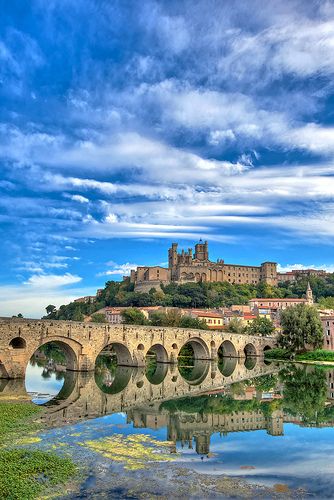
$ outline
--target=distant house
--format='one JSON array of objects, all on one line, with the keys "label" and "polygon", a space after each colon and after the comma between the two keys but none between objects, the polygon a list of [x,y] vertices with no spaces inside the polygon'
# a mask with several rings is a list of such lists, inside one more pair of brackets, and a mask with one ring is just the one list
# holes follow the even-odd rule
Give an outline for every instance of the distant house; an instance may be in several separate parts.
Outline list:
[{"label": "distant house", "polygon": [[122,311],[126,308],[105,307],[107,308],[104,308],[105,317],[108,323],[113,324],[120,324],[123,322]]},{"label": "distant house", "polygon": [[96,300],[96,296],[84,296],[86,297],[81,297],[77,299],[74,300],[75,303],[86,303],[84,304],[90,303],[94,303]]},{"label": "distant house", "polygon": [[332,316],[320,316],[324,333],[324,344],[323,348],[327,350],[334,350],[334,315]]},{"label": "distant house", "polygon": [[223,329],[224,327],[224,318],[222,314],[220,313],[215,312],[211,311],[207,311],[193,310],[192,315],[194,317],[196,317],[200,320],[205,322],[209,329]]}]

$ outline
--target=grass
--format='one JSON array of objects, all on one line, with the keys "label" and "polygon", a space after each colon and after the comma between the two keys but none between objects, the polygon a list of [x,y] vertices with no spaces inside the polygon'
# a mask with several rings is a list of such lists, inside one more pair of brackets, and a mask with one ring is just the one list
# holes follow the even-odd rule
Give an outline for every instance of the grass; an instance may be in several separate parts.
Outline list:
[{"label": "grass", "polygon": [[[46,494],[50,488],[66,482],[75,474],[76,468],[72,461],[66,458],[60,457],[53,453],[35,450],[28,447],[41,441],[36,435],[37,431],[41,429],[41,425],[35,419],[41,411],[41,408],[31,403],[10,403],[0,402],[0,497],[9,500],[29,500],[40,498],[42,494]],[[26,447],[16,447],[22,445]]]},{"label": "grass", "polygon": [[334,362],[334,351],[329,351],[320,349],[303,353],[297,354],[293,357],[293,353],[288,350],[280,348],[274,348],[265,352],[265,358],[270,359],[284,360],[303,361],[323,361]]},{"label": "grass", "polygon": [[296,360],[301,360],[320,361],[329,361],[334,362],[334,351],[331,351],[319,349],[317,350],[308,352],[301,354],[296,355]]},{"label": "grass", "polygon": [[43,492],[48,488],[67,482],[72,477],[75,472],[75,466],[70,460],[59,457],[51,453],[21,449],[14,449],[12,450],[0,450],[0,498],[5,498],[8,500],[28,500],[37,498]]},{"label": "grass", "polygon": [[0,447],[16,438],[35,432],[40,428],[39,424],[34,421],[35,417],[40,413],[41,409],[37,406],[31,403],[8,403],[0,402]]},{"label": "grass", "polygon": [[287,360],[291,359],[292,354],[291,351],[285,349],[279,348],[274,348],[264,352],[264,354],[265,358],[270,359]]}]

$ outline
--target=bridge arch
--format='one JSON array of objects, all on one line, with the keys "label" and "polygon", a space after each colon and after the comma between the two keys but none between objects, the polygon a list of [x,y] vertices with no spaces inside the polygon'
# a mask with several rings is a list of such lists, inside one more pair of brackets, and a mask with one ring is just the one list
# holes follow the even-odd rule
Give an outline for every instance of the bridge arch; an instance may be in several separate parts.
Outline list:
[{"label": "bridge arch", "polygon": [[13,349],[25,349],[26,347],[26,342],[24,338],[20,337],[16,337],[10,340],[9,346]]},{"label": "bridge arch", "polygon": [[257,357],[253,356],[246,356],[244,363],[245,368],[248,370],[253,370],[255,367],[257,363]]},{"label": "bridge arch", "polygon": [[194,359],[199,360],[206,360],[210,359],[210,356],[209,349],[206,343],[200,338],[196,337],[192,337],[187,340],[183,345],[180,350],[178,356],[180,356],[180,352],[184,347],[189,346],[191,347],[193,351],[193,355]]},{"label": "bridge arch", "polygon": [[235,370],[238,360],[236,357],[224,357],[218,365],[218,368],[221,374],[225,377],[230,377],[233,373]]},{"label": "bridge arch", "polygon": [[208,374],[210,366],[210,361],[201,359],[197,359],[199,360],[195,360],[194,365],[189,367],[185,366],[184,367],[180,366],[178,368],[181,376],[189,385],[193,385],[195,386],[201,384],[206,378]]},{"label": "bridge arch", "polygon": [[238,356],[237,351],[233,343],[229,340],[224,340],[220,345],[218,352],[219,355],[225,357],[230,357],[237,358]]},{"label": "bridge arch", "polygon": [[105,354],[109,353],[115,355],[117,359],[117,364],[121,366],[134,366],[135,364],[129,349],[126,345],[120,342],[115,341],[113,342],[109,342],[103,349],[99,354]]},{"label": "bridge arch", "polygon": [[263,353],[265,353],[265,352],[270,350],[273,348],[269,345],[265,345],[263,348]]},{"label": "bridge arch", "polygon": [[158,343],[153,345],[147,350],[146,356],[151,353],[156,356],[155,357],[157,362],[160,363],[167,363],[169,362],[168,355],[167,351],[163,345]]},{"label": "bridge arch", "polygon": [[43,342],[39,343],[30,354],[28,361],[29,362],[31,358],[36,352],[39,349],[43,346],[51,343],[57,345],[63,352],[65,356],[66,360],[66,370],[78,371],[80,369],[79,364],[79,356],[81,352],[82,348],[81,344],[71,339],[61,337],[60,339],[56,337],[51,337],[49,338],[45,338]]},{"label": "bridge arch", "polygon": [[253,343],[247,343],[244,348],[244,355],[245,353],[246,357],[253,356],[257,356],[257,352],[255,347]]}]

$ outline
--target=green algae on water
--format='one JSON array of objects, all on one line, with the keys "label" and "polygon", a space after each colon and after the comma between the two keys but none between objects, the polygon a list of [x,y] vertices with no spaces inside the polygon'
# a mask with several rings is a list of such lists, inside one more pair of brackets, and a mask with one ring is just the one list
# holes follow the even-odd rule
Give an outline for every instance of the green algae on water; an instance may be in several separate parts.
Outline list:
[{"label": "green algae on water", "polygon": [[85,446],[101,455],[114,461],[123,463],[125,469],[134,470],[143,469],[151,462],[171,461],[175,459],[167,450],[171,447],[172,443],[168,442],[161,442],[152,438],[147,435],[141,434],[126,436],[119,434],[100,439],[87,441],[78,444]]},{"label": "green algae on water", "polygon": [[28,500],[38,498],[42,492],[47,493],[48,488],[65,483],[74,475],[76,469],[74,464],[69,460],[47,452],[24,449],[18,449],[6,450],[2,449],[0,452],[0,498],[6,498],[12,500]]}]

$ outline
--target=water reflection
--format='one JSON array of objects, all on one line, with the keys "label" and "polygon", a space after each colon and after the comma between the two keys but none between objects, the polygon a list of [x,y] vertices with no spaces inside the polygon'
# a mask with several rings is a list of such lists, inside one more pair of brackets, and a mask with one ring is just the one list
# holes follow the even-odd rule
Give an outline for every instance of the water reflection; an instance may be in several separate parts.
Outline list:
[{"label": "water reflection", "polygon": [[[113,357],[106,355],[98,360],[95,375],[70,372],[56,372],[48,360],[33,360],[25,381],[0,381],[0,396],[26,395],[24,383],[37,402],[44,402],[43,393],[48,394],[49,401],[45,406],[43,417],[48,426],[61,429],[62,441],[71,440],[78,431],[88,433],[94,427],[94,439],[106,434],[106,423],[117,420],[117,428],[110,432],[133,434],[147,433],[158,439],[171,441],[181,463],[201,472],[212,472],[244,476],[266,484],[283,482],[291,487],[306,487],[313,495],[326,496],[329,486],[334,486],[331,463],[334,457],[334,407],[333,388],[334,370],[290,364],[280,367],[276,364],[267,365],[259,359],[254,363],[227,357],[218,365],[193,359],[181,360],[179,366],[163,364],[152,358],[145,368],[118,367]],[[94,419],[90,425],[84,424],[87,419]],[[68,431],[62,425],[73,424]]]},{"label": "water reflection", "polygon": [[122,391],[126,388],[130,381],[134,368],[132,367],[121,366],[117,365],[116,359],[112,356],[106,354],[99,356],[96,363],[95,376],[95,381],[98,388],[103,392],[107,394],[116,394]]}]

